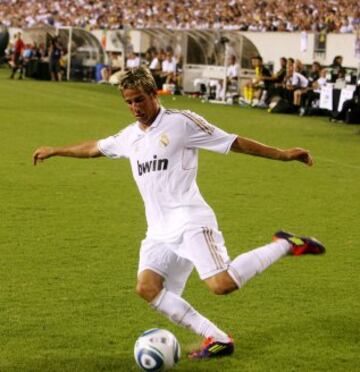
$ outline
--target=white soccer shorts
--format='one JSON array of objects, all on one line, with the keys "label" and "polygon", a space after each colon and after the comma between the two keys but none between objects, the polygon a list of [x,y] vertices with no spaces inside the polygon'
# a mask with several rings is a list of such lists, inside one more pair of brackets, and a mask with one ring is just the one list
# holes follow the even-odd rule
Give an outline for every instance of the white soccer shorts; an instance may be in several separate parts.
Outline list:
[{"label": "white soccer shorts", "polygon": [[148,269],[157,273],[165,279],[164,286],[169,290],[179,295],[183,292],[186,282],[194,266],[202,280],[206,279],[221,272],[226,271],[230,260],[225,246],[223,237],[221,232],[214,228],[206,227],[187,229],[176,241],[169,243],[151,239],[146,239],[142,241],[140,252],[140,256],[138,273]]}]

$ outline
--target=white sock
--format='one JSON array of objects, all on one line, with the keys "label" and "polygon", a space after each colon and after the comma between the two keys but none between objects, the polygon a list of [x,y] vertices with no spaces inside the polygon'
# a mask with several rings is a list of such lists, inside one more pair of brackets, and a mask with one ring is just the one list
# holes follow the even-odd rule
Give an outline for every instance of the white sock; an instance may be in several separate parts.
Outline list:
[{"label": "white sock", "polygon": [[256,275],[261,273],[271,265],[282,257],[288,254],[291,247],[290,243],[283,239],[281,239],[275,242],[240,255],[231,262],[228,268],[228,273],[240,289],[246,282]]},{"label": "white sock", "polygon": [[149,304],[156,310],[165,315],[173,322],[191,330],[197,334],[204,337],[214,337],[215,340],[222,342],[229,342],[229,337],[214,324],[199,313],[187,302],[179,296],[173,293],[168,291],[164,288],[156,298]]}]

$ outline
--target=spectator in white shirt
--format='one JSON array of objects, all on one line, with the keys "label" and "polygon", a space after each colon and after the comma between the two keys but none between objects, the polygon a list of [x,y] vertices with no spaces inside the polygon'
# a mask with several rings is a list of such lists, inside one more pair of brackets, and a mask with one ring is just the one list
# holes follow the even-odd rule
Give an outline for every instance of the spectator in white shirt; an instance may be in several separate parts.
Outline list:
[{"label": "spectator in white shirt", "polygon": [[295,90],[305,90],[308,86],[308,79],[303,75],[295,71],[295,66],[292,64],[288,64],[287,69],[287,75],[285,79],[285,97],[289,102],[293,102],[294,105],[300,107],[300,98],[302,96],[294,95]]},{"label": "spectator in white shirt", "polygon": [[321,91],[321,88],[325,86],[327,82],[326,76],[327,72],[327,71],[324,67],[320,72],[320,76],[317,80],[312,83],[311,87],[306,93],[301,96],[301,105],[299,113],[301,117],[302,116],[310,114],[312,107],[313,107],[316,100],[319,100]]},{"label": "spectator in white shirt", "polygon": [[227,73],[228,83],[230,84],[238,81],[239,72],[240,68],[239,65],[236,60],[236,56],[234,55],[233,54],[230,58],[230,63],[228,67],[227,68]]},{"label": "spectator in white shirt", "polygon": [[151,49],[150,51],[151,61],[150,59],[149,69],[153,76],[157,85],[158,89],[161,89],[162,85],[162,79],[161,77],[162,69],[163,51],[158,52],[154,49]]},{"label": "spectator in white shirt", "polygon": [[177,63],[173,53],[173,50],[169,47],[166,52],[166,57],[164,61],[162,63],[162,74],[161,72],[162,78],[162,83],[165,84],[176,84],[176,71]]},{"label": "spectator in white shirt", "polygon": [[136,68],[140,66],[140,58],[137,56],[136,56],[134,52],[130,52],[126,62],[126,69],[128,70],[134,68]]}]

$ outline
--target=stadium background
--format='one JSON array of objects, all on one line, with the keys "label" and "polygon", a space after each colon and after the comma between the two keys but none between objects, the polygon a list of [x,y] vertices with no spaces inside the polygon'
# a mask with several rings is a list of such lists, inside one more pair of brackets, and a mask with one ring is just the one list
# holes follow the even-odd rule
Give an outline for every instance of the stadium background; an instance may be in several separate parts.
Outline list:
[{"label": "stadium background", "polygon": [[[133,120],[115,87],[84,82],[58,83],[30,79],[9,81],[10,70],[5,64],[0,67],[0,128],[2,136],[0,178],[1,221],[0,230],[0,371],[137,371],[131,350],[137,337],[145,328],[164,327],[175,333],[181,344],[184,353],[177,371],[326,371],[355,371],[359,369],[360,285],[358,274],[360,258],[359,248],[360,172],[359,127],[329,122],[326,116],[316,117],[270,114],[263,110],[235,105],[213,105],[192,96],[165,95],[160,98],[165,107],[194,110],[225,130],[281,147],[302,146],[310,149],[315,159],[315,167],[307,168],[299,164],[287,164],[233,154],[226,157],[204,152],[200,155],[199,184],[205,198],[215,210],[231,256],[266,243],[276,229],[283,228],[316,236],[326,244],[328,251],[324,257],[287,258],[254,280],[238,293],[222,298],[212,296],[193,273],[184,295],[194,306],[233,335],[236,342],[236,352],[232,358],[196,364],[185,359],[185,354],[201,341],[185,330],[175,327],[137,298],[134,291],[138,250],[145,228],[142,203],[132,180],[128,163],[99,160],[52,159],[36,168],[31,167],[31,154],[38,145],[75,143],[90,138],[100,138],[116,132]],[[314,59],[314,33],[308,32],[308,50],[301,54],[301,36],[299,32],[256,33],[244,32],[246,36],[267,62],[273,62],[276,71],[278,56],[302,58],[307,65]],[[356,70],[359,63],[355,56],[356,34],[329,33],[324,64],[328,66],[334,55],[344,55],[344,66]],[[139,31],[133,31],[132,45],[141,49],[144,40]],[[269,56],[274,49],[279,55]]]}]

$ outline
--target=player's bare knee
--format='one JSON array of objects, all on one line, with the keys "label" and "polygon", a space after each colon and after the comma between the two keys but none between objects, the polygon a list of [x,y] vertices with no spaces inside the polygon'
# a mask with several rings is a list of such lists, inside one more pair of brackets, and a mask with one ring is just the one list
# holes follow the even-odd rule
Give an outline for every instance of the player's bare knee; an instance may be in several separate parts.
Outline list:
[{"label": "player's bare knee", "polygon": [[163,288],[163,282],[164,280],[162,276],[152,271],[152,270],[147,269],[139,273],[137,283],[136,290],[137,294],[148,302],[153,301]]},{"label": "player's bare knee", "polygon": [[152,302],[161,291],[163,289],[157,285],[155,285],[141,281],[139,281],[136,286],[136,291],[138,295],[148,302]]},{"label": "player's bare knee", "polygon": [[224,295],[230,293],[238,288],[230,276],[225,272],[222,273],[218,274],[206,280],[205,281],[208,286],[213,293],[217,295]]}]

